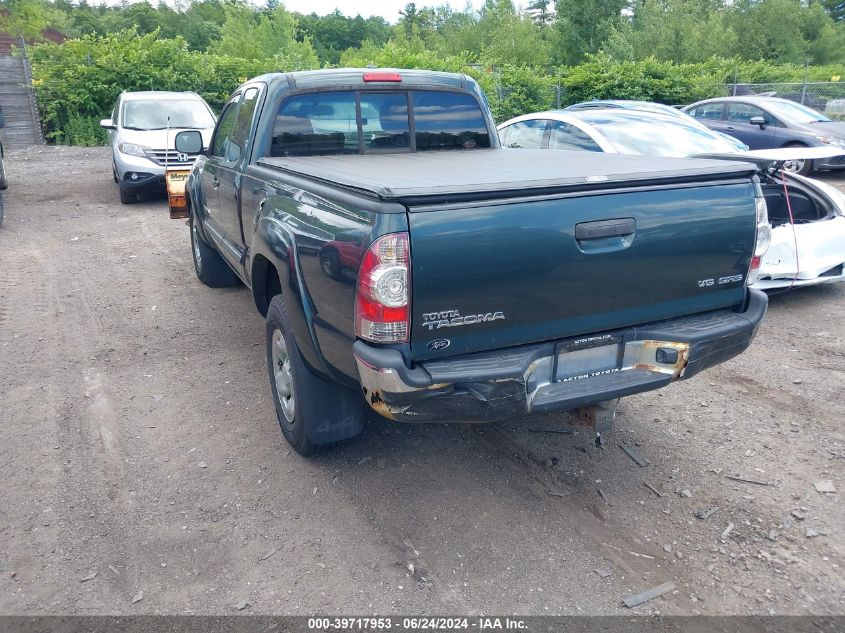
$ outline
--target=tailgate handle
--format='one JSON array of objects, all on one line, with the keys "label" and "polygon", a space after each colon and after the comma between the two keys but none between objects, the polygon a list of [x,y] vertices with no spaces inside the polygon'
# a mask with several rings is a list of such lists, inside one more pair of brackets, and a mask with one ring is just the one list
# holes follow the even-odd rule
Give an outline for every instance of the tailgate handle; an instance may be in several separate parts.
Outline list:
[{"label": "tailgate handle", "polygon": [[620,237],[631,235],[636,232],[636,223],[634,218],[620,218],[622,219],[603,220],[576,224],[575,229],[575,236],[576,240],[581,241],[605,238]]}]

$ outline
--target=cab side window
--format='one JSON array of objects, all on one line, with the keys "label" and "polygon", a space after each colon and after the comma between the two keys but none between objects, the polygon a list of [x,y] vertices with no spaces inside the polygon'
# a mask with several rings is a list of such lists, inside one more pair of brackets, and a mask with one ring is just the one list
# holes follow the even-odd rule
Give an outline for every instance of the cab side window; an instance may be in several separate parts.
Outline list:
[{"label": "cab side window", "polygon": [[225,157],[227,161],[238,161],[246,150],[259,95],[259,89],[255,87],[251,87],[245,91],[236,117],[234,121],[227,148]]},{"label": "cab side window", "polygon": [[241,95],[239,94],[233,97],[225,107],[222,113],[212,141],[210,155],[228,160],[230,139],[233,131]]}]

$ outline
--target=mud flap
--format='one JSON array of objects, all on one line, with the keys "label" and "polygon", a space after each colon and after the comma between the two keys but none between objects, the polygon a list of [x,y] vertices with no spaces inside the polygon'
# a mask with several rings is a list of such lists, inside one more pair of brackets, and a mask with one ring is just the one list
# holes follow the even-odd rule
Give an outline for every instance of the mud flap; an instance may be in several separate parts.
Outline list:
[{"label": "mud flap", "polygon": [[351,389],[339,389],[335,383],[329,383],[314,374],[310,379],[317,383],[315,393],[331,393],[333,398],[312,397],[304,399],[297,405],[303,409],[303,419],[310,421],[304,430],[308,437],[314,444],[328,444],[353,438],[361,433],[364,427],[364,403],[359,394]]}]

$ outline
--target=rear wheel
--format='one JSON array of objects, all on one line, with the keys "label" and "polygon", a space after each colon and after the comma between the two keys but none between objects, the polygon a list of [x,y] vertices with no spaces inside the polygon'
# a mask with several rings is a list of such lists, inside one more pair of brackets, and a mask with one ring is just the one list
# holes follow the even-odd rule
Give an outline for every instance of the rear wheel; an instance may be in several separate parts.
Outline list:
[{"label": "rear wheel", "polygon": [[239,279],[217,251],[205,242],[199,233],[192,214],[189,222],[190,226],[192,257],[197,277],[206,285],[213,288],[231,287],[237,284]]},{"label": "rear wheel", "polygon": [[[794,160],[789,160],[784,162],[783,167],[784,171],[801,175],[807,175],[813,171],[813,161],[808,159],[798,159]],[[803,148],[807,147],[806,145],[799,143],[791,143],[784,146],[786,148]]]},{"label": "rear wheel", "polygon": [[266,354],[272,394],[279,424],[286,440],[299,455],[310,456],[329,444],[356,436],[363,430],[363,402],[356,392],[321,378],[312,371],[304,360],[292,335],[283,295],[277,295],[271,300],[266,319]]}]

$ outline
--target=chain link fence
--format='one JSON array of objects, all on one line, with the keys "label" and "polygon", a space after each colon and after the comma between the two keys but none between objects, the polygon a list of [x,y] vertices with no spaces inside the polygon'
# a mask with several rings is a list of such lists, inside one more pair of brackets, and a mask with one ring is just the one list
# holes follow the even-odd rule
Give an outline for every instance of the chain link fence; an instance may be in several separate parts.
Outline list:
[{"label": "chain link fence", "polygon": [[[805,105],[818,111],[833,119],[845,120],[845,82],[829,81],[825,82],[764,83],[715,83],[710,86],[698,87],[699,98],[733,96],[747,96],[754,95],[779,97]],[[569,94],[560,80],[551,79],[544,86],[526,90],[524,86],[508,85],[507,81],[497,75],[495,84],[492,90],[487,91],[498,118],[508,118],[531,111],[564,108],[578,101],[577,95]],[[603,98],[612,99],[626,97],[607,93]],[[687,103],[666,103],[674,106],[687,105]],[[524,112],[519,110],[529,108]]]},{"label": "chain link fence", "polygon": [[778,83],[756,84],[738,83],[725,85],[726,94],[733,96],[747,96],[752,95],[781,97],[805,105],[818,111],[831,118],[845,121],[845,82],[802,82],[800,83]]}]

